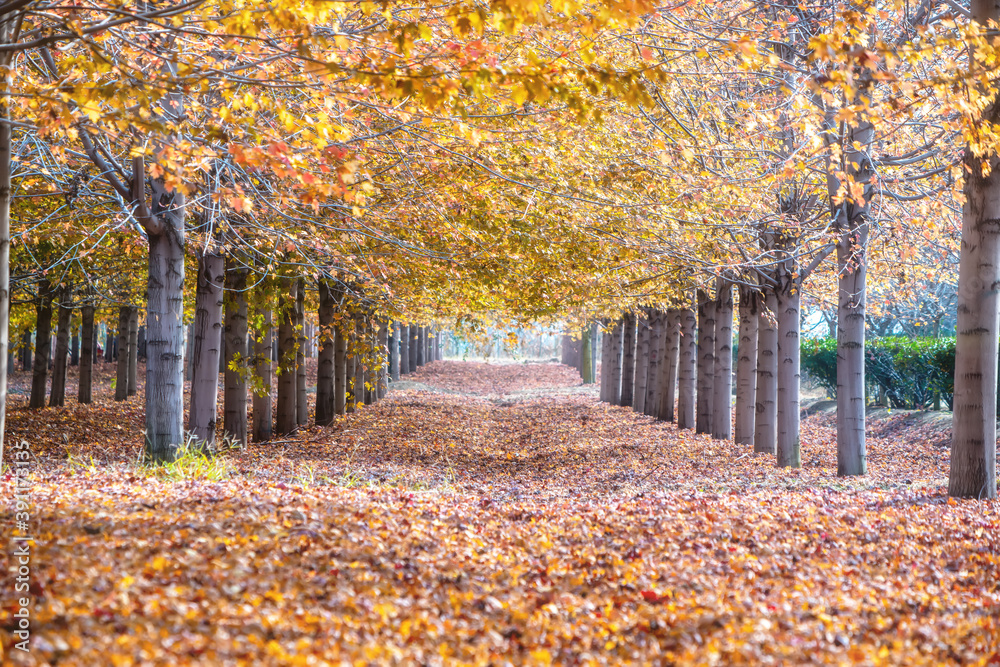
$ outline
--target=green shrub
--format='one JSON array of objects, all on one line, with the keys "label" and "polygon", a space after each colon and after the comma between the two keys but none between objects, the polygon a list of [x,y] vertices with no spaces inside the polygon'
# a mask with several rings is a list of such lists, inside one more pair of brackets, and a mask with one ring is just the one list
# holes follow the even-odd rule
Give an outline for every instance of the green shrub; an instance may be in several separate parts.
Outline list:
[{"label": "green shrub", "polygon": [[[926,409],[939,397],[951,407],[954,384],[955,338],[925,338],[885,337],[866,340],[865,361],[865,378],[869,396],[886,396],[893,408]],[[837,386],[836,370],[837,362],[836,340],[830,338],[804,340],[801,347],[802,368],[833,396],[836,396]]]}]

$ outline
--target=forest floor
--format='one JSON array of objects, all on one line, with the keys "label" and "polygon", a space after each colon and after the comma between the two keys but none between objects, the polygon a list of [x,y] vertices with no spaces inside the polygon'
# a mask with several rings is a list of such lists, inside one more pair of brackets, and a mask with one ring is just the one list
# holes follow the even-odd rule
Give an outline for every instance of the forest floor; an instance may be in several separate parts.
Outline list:
[{"label": "forest floor", "polygon": [[[31,448],[31,653],[12,650],[15,572],[12,542],[4,549],[0,625],[4,664],[118,665],[133,664],[521,664],[1000,664],[1000,503],[947,499],[948,434],[907,414],[879,420],[870,433],[867,477],[849,480],[836,477],[835,431],[828,413],[804,419],[801,470],[775,470],[774,458],[598,402],[595,387],[583,387],[574,371],[561,365],[436,362],[407,377],[385,400],[323,428],[309,427],[292,436],[227,452],[210,469],[171,475],[136,464],[142,429],[142,393],[126,402],[25,410],[22,378],[14,377],[7,446],[24,438]],[[1,482],[6,499],[14,496],[9,467]],[[3,526],[15,525],[10,501],[0,514]],[[108,395],[110,365],[102,370],[100,395]]]}]

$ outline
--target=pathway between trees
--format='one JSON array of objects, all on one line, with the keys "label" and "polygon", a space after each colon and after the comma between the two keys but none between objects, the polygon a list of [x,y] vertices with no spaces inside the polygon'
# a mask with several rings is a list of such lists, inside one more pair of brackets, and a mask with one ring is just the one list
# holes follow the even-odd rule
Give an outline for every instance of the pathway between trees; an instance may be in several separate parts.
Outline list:
[{"label": "pathway between trees", "polygon": [[[771,664],[827,661],[972,662],[1000,651],[1000,526],[995,505],[946,499],[947,451],[891,419],[873,437],[867,478],[837,479],[835,437],[828,416],[805,419],[802,470],[776,470],[772,458],[597,402],[596,388],[580,386],[577,373],[561,365],[437,362],[423,367],[381,402],[326,428],[223,455],[217,479],[156,477],[133,463],[141,417],[124,410],[112,424],[101,408],[63,408],[67,437],[25,422],[33,413],[13,410],[11,427],[35,442],[32,500],[39,527],[32,561],[43,609],[32,625],[37,649],[26,664],[66,659],[85,664],[111,664],[111,655],[160,664],[248,659],[257,664],[293,664],[304,656],[384,662],[501,661],[572,664],[637,660]],[[12,608],[4,607],[0,624],[8,642]],[[122,427],[121,441],[102,435]]]}]

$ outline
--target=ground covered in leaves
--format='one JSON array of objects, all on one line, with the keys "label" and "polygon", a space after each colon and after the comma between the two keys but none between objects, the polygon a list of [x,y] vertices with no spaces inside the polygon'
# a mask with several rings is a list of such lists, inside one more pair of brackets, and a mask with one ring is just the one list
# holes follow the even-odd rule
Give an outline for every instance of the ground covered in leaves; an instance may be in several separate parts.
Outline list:
[{"label": "ground covered in leaves", "polygon": [[[33,585],[32,653],[11,652],[14,565],[10,543],[4,553],[0,629],[6,661],[18,664],[477,664],[691,664],[1000,664],[1000,505],[946,499],[948,453],[941,437],[901,416],[878,421],[869,444],[869,476],[857,481],[836,478],[835,432],[828,414],[804,421],[802,470],[775,470],[774,459],[597,402],[595,389],[581,387],[575,372],[561,365],[438,362],[422,368],[382,402],[325,427],[223,454],[223,465],[191,477],[162,475],[135,464],[141,429],[141,400],[29,411],[14,401],[7,430],[32,445]],[[12,507],[3,509],[3,525],[13,526]],[[12,497],[12,479],[4,475],[4,493]]]}]

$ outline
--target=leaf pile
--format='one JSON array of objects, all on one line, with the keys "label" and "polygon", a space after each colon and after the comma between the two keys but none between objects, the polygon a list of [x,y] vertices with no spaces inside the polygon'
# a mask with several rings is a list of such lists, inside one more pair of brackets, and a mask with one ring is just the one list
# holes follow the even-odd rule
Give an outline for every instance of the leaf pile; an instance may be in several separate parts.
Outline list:
[{"label": "leaf pile", "polygon": [[[870,476],[860,481],[836,478],[834,434],[818,417],[805,420],[802,470],[774,470],[773,457],[748,455],[746,448],[685,432],[584,395],[557,395],[571,382],[554,366],[524,366],[538,394],[548,382],[553,395],[510,401],[404,390],[325,429],[309,429],[286,441],[256,445],[230,457],[237,472],[222,483],[158,481],[126,462],[83,467],[56,458],[40,459],[32,482],[37,541],[31,562],[38,596],[31,656],[5,655],[18,664],[339,664],[343,662],[419,664],[608,664],[626,662],[725,664],[986,664],[1000,660],[1000,520],[997,503],[948,501],[943,490],[947,452],[904,435],[871,442]],[[420,381],[431,386],[468,375],[467,386],[514,393],[522,386],[504,365],[426,366]],[[14,608],[7,597],[0,613],[0,637],[8,648]],[[7,549],[2,586],[13,586]]]}]

